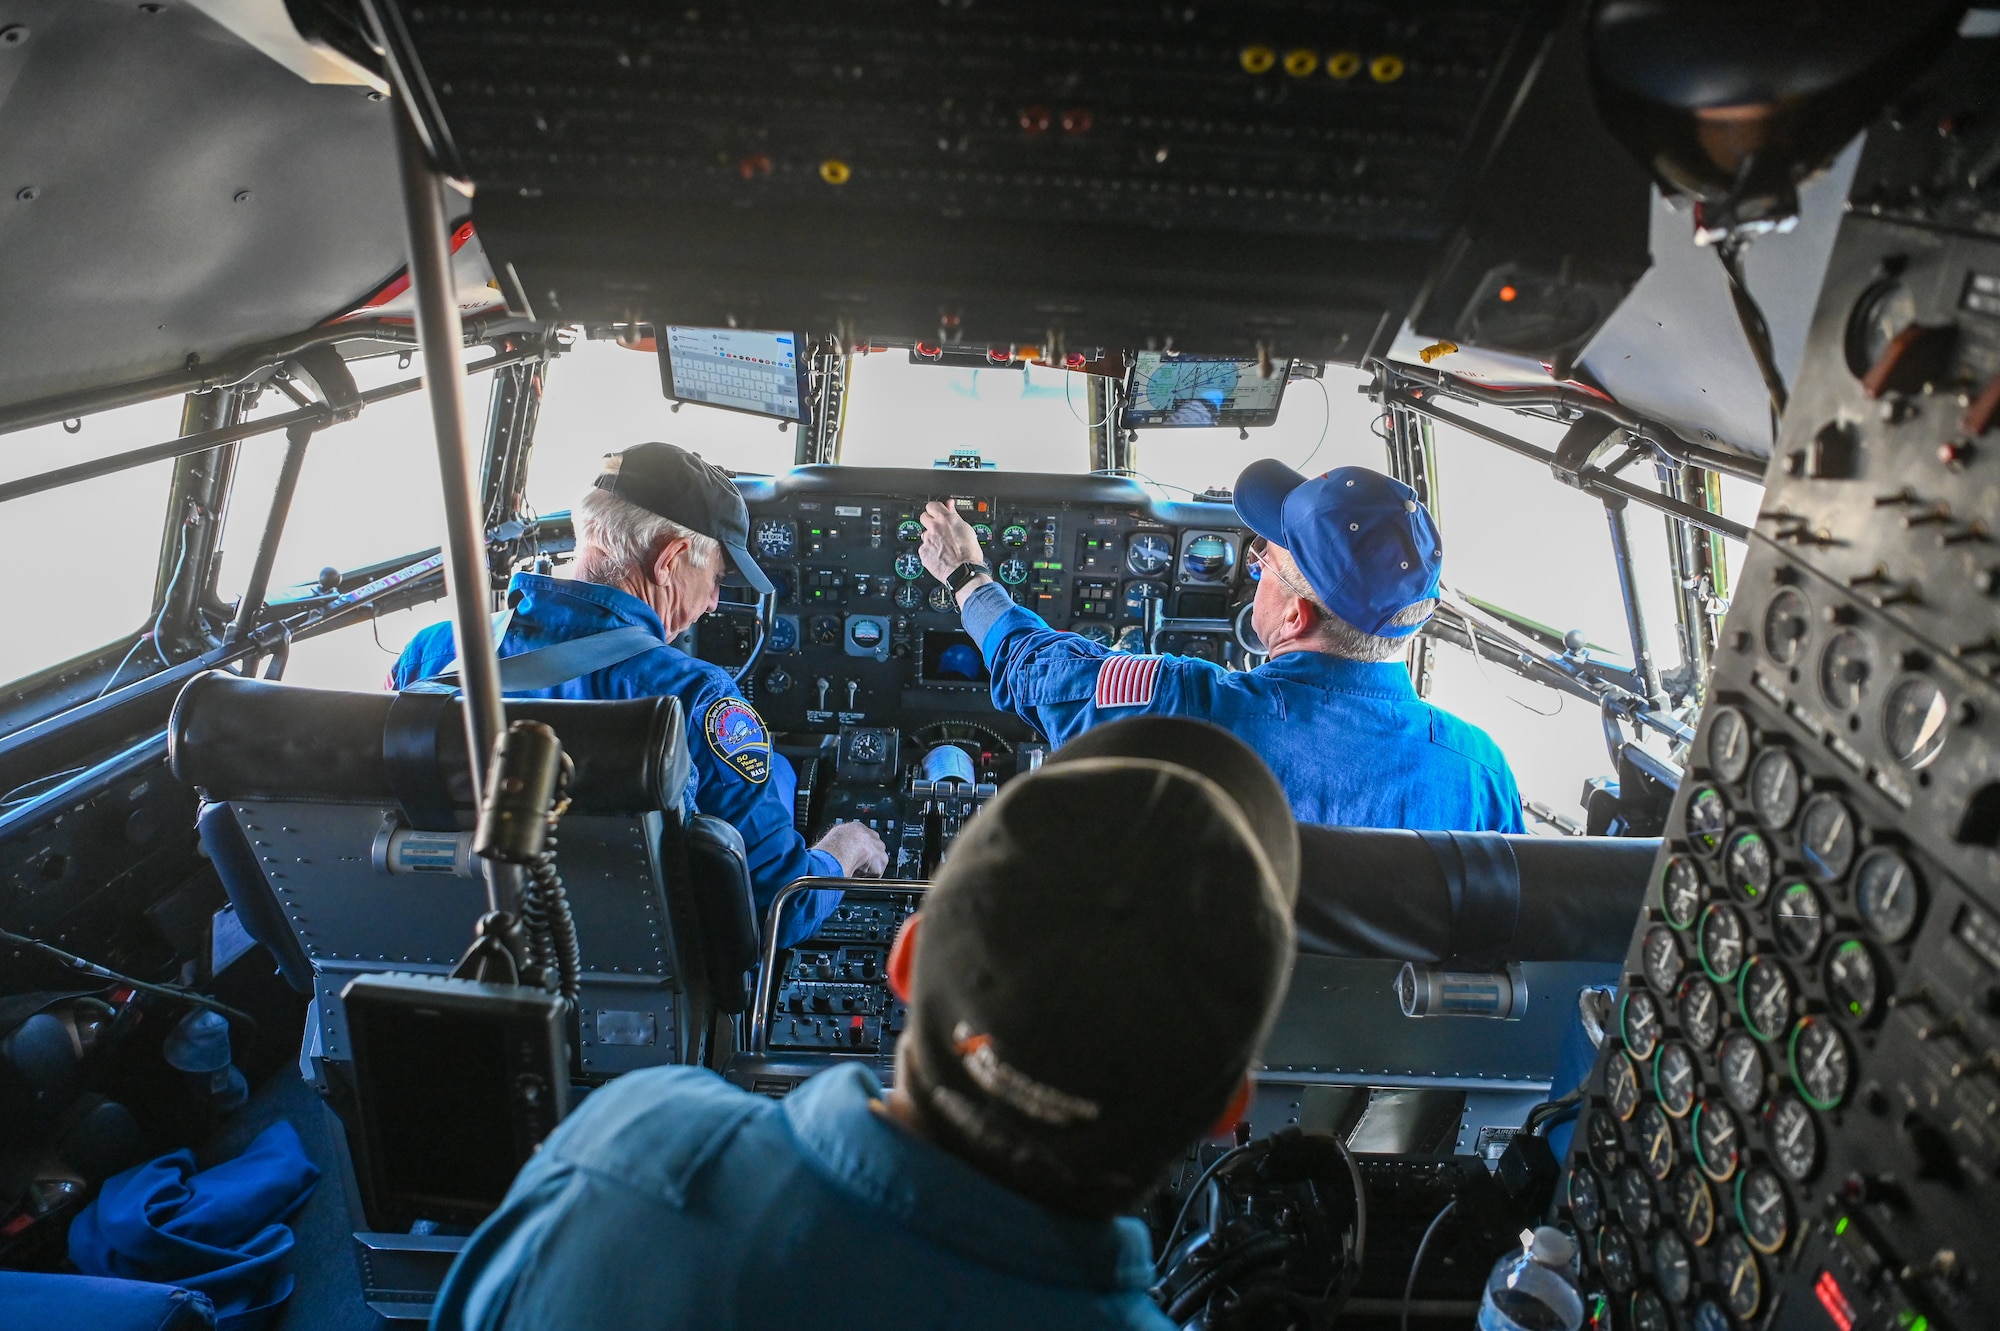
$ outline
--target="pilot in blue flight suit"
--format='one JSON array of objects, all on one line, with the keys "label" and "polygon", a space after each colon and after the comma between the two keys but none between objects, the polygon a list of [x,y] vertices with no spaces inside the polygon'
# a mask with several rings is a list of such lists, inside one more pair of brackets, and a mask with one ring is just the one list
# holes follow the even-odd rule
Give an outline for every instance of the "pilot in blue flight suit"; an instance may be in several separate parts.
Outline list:
[{"label": "pilot in blue flight suit", "polygon": [[[652,441],[607,457],[605,468],[575,510],[577,546],[572,580],[516,573],[509,584],[513,609],[498,649],[503,660],[560,644],[594,640],[566,662],[579,672],[556,683],[514,690],[520,696],[584,699],[620,699],[672,695],[682,702],[692,759],[691,796],[694,808],[732,823],[743,836],[755,899],[764,912],[782,887],[803,876],[877,876],[887,863],[880,836],[857,821],[837,825],[813,848],[794,829],[789,784],[773,777],[773,753],[765,724],[725,671],[667,644],[718,603],[725,558],[746,583],[768,595],[772,584],[747,552],[748,514],[740,493],[722,470],[673,445]],[[390,685],[401,690],[447,671],[456,654],[449,622],[424,628],[408,644],[391,673]],[[779,928],[780,947],[808,936],[839,902],[839,892],[810,892]]]},{"label": "pilot in blue flight suit", "polygon": [[1056,746],[1095,724],[1144,713],[1183,715],[1212,721],[1243,738],[1279,776],[1300,822],[1432,830],[1524,832],[1520,795],[1505,758],[1485,732],[1419,699],[1400,655],[1437,603],[1442,542],[1429,513],[1406,485],[1363,467],[1343,467],[1311,480],[1271,459],[1246,468],[1234,489],[1236,512],[1257,536],[1250,555],[1257,584],[1251,624],[1269,653],[1265,664],[1247,672],[1188,657],[1128,654],[1051,627],[991,577],[973,529],[948,504],[930,503],[919,552],[928,571],[955,591],[967,630],[990,668],[994,705],[1014,711]]}]

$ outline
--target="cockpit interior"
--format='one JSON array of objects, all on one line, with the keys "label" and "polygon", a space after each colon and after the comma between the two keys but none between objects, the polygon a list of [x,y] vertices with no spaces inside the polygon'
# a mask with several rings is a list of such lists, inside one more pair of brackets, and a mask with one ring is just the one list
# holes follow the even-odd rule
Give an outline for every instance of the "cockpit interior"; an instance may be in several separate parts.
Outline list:
[{"label": "cockpit interior", "polygon": [[[1476,726],[1511,768],[1521,829],[1298,824],[1294,959],[1236,1116],[1174,1157],[1127,1211],[1147,1233],[1146,1326],[1647,1331],[1962,1331],[2000,1325],[2000,439],[2000,10],[1957,3],[1467,0],[1056,5],[878,0],[838,7],[590,0],[0,0],[0,527],[22,558],[0,593],[0,1326],[335,1331],[473,1323],[451,1290],[549,1134],[628,1075],[695,1068],[766,1102],[861,1067],[887,1096],[906,1084],[912,1003],[897,954],[969,828],[1063,760],[974,623],[959,572],[928,563],[938,529],[970,529],[982,592],[1093,660],[1098,710],[1148,703],[1172,662],[1240,683],[1282,659],[1259,634],[1273,544],[1238,508],[1251,470],[1380,472],[1436,523],[1442,567],[1428,617],[1388,655],[1419,713]],[[592,496],[622,451],[653,440],[699,457],[740,501],[742,560],[695,612],[648,628],[711,693],[626,689],[589,697],[506,664],[528,586],[589,584]],[[880,842],[879,871],[760,879],[760,836],[812,848],[842,835]],[[755,826],[703,807],[719,760],[779,813]],[[1079,850],[1161,830],[1110,803],[1082,810]],[[444,621],[467,650],[396,688],[419,631]],[[888,1278],[829,1260],[799,1287],[834,1291]],[[1326,762],[1371,763],[1329,731]]]}]

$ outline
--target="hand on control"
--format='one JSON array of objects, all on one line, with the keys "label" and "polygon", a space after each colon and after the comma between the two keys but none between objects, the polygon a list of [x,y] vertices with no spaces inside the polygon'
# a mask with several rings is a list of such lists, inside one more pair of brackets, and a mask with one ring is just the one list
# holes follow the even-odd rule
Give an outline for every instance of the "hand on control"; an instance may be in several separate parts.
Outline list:
[{"label": "hand on control", "polygon": [[874,830],[859,822],[842,822],[831,828],[813,848],[833,855],[839,861],[844,875],[850,877],[880,877],[887,865],[887,851],[883,840]]},{"label": "hand on control", "polygon": [[931,501],[920,518],[925,530],[917,550],[925,569],[940,582],[944,582],[954,570],[966,562],[984,562],[985,557],[973,528],[956,512],[943,502]]}]

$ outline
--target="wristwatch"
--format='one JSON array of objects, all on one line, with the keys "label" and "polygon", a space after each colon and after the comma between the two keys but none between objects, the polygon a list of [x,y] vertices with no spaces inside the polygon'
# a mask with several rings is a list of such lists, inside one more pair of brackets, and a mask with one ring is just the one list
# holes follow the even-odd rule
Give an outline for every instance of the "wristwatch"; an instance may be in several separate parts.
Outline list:
[{"label": "wristwatch", "polygon": [[946,578],[946,583],[954,595],[962,591],[973,578],[980,575],[990,575],[990,567],[983,562],[969,561],[958,565]]}]

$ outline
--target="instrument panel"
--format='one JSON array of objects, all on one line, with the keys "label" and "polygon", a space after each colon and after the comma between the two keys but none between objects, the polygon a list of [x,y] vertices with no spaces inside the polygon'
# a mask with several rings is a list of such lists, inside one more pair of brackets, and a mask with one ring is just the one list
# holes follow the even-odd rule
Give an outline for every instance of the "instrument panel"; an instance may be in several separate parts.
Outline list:
[{"label": "instrument panel", "polygon": [[741,688],[776,733],[829,735],[853,727],[915,729],[951,716],[976,722],[1011,743],[1035,738],[1025,724],[992,708],[988,675],[976,644],[962,630],[953,594],[925,572],[917,553],[923,508],[932,499],[950,502],[974,528],[997,579],[1015,600],[1052,624],[1128,652],[1170,651],[1243,666],[1254,643],[1236,624],[1255,589],[1245,574],[1247,533],[1226,501],[1170,502],[1132,480],[1114,477],[803,466],[778,477],[739,479],[750,512],[752,549],[778,589],[760,649],[756,605],[727,602],[695,625],[693,653],[734,671],[749,663]]}]

